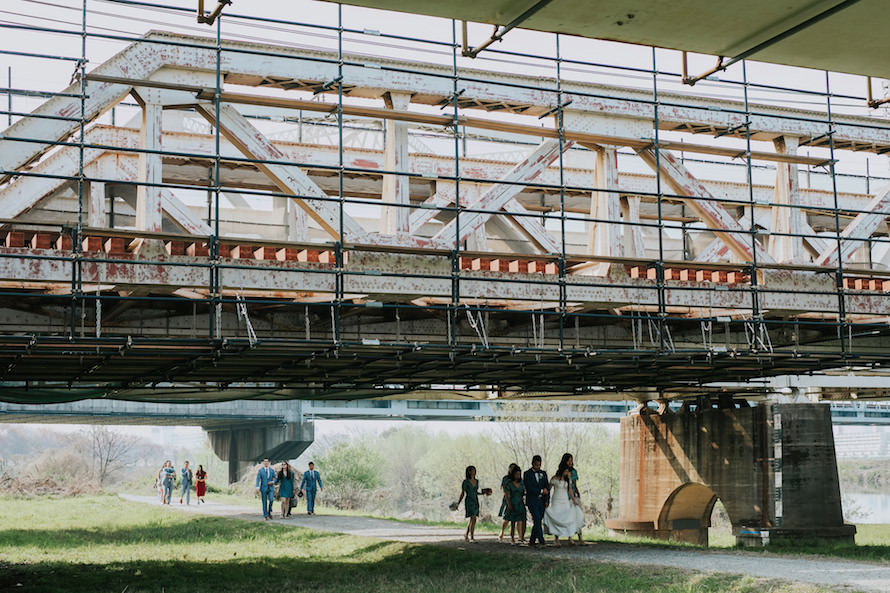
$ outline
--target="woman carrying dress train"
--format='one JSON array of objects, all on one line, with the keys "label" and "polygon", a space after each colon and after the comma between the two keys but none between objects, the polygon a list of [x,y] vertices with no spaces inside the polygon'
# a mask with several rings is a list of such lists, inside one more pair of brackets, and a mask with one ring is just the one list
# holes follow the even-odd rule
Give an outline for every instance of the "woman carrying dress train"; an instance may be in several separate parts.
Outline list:
[{"label": "woman carrying dress train", "polygon": [[571,471],[567,464],[564,457],[557,471],[550,481],[551,487],[550,505],[545,511],[543,522],[544,533],[554,535],[556,547],[560,545],[559,538],[564,537],[568,538],[569,544],[573,544],[572,537],[581,530],[585,522],[579,499],[575,495],[570,485]]},{"label": "woman carrying dress train", "polygon": [[[576,498],[580,501],[580,492],[577,485],[578,479],[578,475],[577,471],[574,467],[572,454],[568,453],[565,453],[561,461],[566,464],[570,471],[570,479],[569,477],[570,488]],[[581,530],[577,533],[579,545],[583,545],[583,542]]]}]

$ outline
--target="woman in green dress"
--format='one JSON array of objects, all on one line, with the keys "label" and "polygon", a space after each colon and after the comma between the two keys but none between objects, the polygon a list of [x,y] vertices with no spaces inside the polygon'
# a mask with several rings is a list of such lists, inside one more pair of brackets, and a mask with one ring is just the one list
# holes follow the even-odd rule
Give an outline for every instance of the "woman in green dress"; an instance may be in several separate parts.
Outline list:
[{"label": "woman in green dress", "polygon": [[[510,481],[514,468],[520,467],[515,463],[511,463],[507,472],[502,479],[501,486],[503,496],[501,506],[498,515],[499,517],[503,517],[502,527],[497,541],[503,541],[505,529],[510,522],[505,515],[507,508],[507,497],[506,484]],[[515,536],[515,525],[511,529],[511,541]]]},{"label": "woman in green dress", "polygon": [[527,516],[525,502],[525,487],[522,480],[522,474],[521,469],[517,466],[512,471],[510,475],[510,479],[505,486],[505,490],[507,509],[504,515],[504,519],[511,521],[511,542],[515,544],[516,542],[514,534],[518,523],[521,544],[525,541],[526,516]]},{"label": "woman in green dress", "polygon": [[281,502],[281,507],[282,519],[287,518],[291,505],[291,501],[294,496],[294,473],[286,460],[284,461],[280,470],[277,475],[279,486],[279,495]]},{"label": "woman in green dress", "polygon": [[[476,542],[474,535],[476,522],[480,512],[478,496],[480,493],[478,481],[476,478],[476,468],[473,466],[468,466],[465,471],[465,478],[462,483],[460,497],[457,502],[458,506],[465,497],[465,515],[469,520],[464,540],[474,543]],[[487,494],[491,494],[491,489],[485,489],[481,493]]]}]

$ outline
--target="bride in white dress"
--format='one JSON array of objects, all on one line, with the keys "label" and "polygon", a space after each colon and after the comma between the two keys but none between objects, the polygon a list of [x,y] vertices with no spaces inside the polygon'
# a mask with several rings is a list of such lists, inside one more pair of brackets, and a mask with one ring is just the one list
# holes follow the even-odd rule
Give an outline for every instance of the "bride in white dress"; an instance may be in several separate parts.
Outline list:
[{"label": "bride in white dress", "polygon": [[544,533],[555,536],[555,544],[559,546],[559,537],[567,537],[572,544],[571,538],[583,528],[585,522],[584,515],[577,497],[569,486],[570,469],[561,465],[555,476],[551,479],[550,504],[545,511],[543,519]]}]

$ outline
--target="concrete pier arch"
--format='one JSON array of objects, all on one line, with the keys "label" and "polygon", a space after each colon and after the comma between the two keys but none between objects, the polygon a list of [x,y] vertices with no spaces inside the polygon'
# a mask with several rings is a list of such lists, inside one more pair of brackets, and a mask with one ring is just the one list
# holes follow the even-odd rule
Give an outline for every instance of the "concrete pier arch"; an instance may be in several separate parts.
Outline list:
[{"label": "concrete pier arch", "polygon": [[711,524],[711,518],[714,507],[718,499],[717,494],[706,485],[699,483],[687,483],[674,490],[666,499],[659,514],[656,524],[656,530],[667,534],[670,539],[706,546],[708,545],[708,529]]},{"label": "concrete pier arch", "polygon": [[762,543],[781,538],[808,537],[851,540],[856,528],[843,523],[829,406],[818,404],[763,404],[755,407],[725,399],[715,406],[704,399],[673,414],[663,405],[659,413],[646,408],[621,420],[621,468],[618,518],[606,522],[612,533],[624,533],[707,545],[711,514],[718,498],[724,505],[738,543]]}]

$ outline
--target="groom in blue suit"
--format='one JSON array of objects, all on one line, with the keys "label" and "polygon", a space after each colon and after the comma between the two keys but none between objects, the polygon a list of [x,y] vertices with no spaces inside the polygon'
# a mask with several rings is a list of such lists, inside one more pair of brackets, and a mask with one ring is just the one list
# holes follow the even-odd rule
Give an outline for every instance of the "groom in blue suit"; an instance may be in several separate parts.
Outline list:
[{"label": "groom in blue suit", "polygon": [[307,508],[307,514],[314,515],[314,506],[316,491],[322,489],[322,482],[319,473],[314,468],[314,462],[309,462],[308,467],[308,471],[304,472],[302,481],[300,485],[300,489],[305,491]]},{"label": "groom in blue suit", "polygon": [[526,491],[526,500],[529,511],[532,516],[533,524],[529,544],[531,546],[544,544],[542,521],[545,509],[549,502],[549,482],[546,472],[541,469],[542,459],[540,455],[534,455],[532,459],[532,467],[524,473],[523,480]]},{"label": "groom in blue suit", "polygon": [[270,465],[270,460],[268,458],[263,459],[262,466],[258,471],[256,479],[256,491],[262,496],[263,514],[265,520],[270,520],[272,515],[272,509],[274,498],[274,486],[277,482],[277,474]]}]

